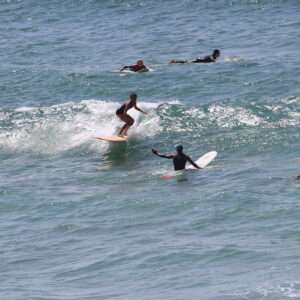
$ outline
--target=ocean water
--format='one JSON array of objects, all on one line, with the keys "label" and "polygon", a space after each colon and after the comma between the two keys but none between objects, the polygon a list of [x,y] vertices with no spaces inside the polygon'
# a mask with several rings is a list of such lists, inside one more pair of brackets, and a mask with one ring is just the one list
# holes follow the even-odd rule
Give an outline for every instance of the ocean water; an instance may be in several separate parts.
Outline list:
[{"label": "ocean water", "polygon": [[[293,178],[300,173],[300,79],[300,0],[220,0],[216,1],[170,0],[90,0],[84,1],[8,0],[0,2],[0,225],[0,299],[65,300],[112,300],[269,299],[300,299],[300,183]],[[175,144],[183,144],[185,152],[195,160],[208,151],[219,151],[216,158],[206,169],[178,174],[172,170],[172,162],[155,156],[149,151],[153,147],[162,153],[173,153]],[[132,91],[138,93],[138,106],[149,113],[145,116],[133,109],[129,111],[135,120],[128,143],[110,144],[91,137],[116,133],[122,125],[115,115],[115,110],[127,99]],[[170,59],[191,59],[211,53],[214,48],[221,49],[221,56],[215,64],[169,65]],[[145,73],[130,73],[117,71],[124,65],[132,64],[140,57],[152,71]],[[167,174],[173,175],[168,180],[161,177]]]}]

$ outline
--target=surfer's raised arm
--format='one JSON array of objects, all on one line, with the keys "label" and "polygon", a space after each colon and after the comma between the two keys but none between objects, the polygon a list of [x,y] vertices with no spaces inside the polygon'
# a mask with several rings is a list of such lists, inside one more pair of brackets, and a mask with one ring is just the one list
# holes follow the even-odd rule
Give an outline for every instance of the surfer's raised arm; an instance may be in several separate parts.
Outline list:
[{"label": "surfer's raised arm", "polygon": [[160,157],[169,159],[173,159],[175,156],[171,154],[172,155],[167,155],[158,153],[158,151],[152,148],[151,150],[153,153],[154,154]]}]

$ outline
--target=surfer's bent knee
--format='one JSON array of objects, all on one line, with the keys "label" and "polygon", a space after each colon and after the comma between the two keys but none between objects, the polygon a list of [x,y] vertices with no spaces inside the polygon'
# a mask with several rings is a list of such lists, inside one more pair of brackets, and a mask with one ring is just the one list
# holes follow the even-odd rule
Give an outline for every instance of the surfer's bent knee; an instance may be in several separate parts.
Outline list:
[{"label": "surfer's bent knee", "polygon": [[132,126],[134,123],[134,119],[129,116],[126,118],[126,123],[130,126]]},{"label": "surfer's bent knee", "polygon": [[127,124],[131,126],[134,124],[134,120],[128,120]]}]

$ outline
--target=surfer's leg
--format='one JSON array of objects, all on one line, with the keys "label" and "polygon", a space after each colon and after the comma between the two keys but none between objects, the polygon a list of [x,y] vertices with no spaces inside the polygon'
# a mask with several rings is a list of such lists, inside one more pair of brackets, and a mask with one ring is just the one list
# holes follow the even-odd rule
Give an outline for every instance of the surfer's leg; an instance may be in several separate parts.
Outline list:
[{"label": "surfer's leg", "polygon": [[171,60],[170,63],[175,63],[182,64],[187,63],[187,61],[179,60]]},{"label": "surfer's leg", "polygon": [[128,125],[126,124],[124,124],[121,129],[119,133],[118,132],[118,136],[123,136],[123,133],[125,129]]},{"label": "surfer's leg", "polygon": [[126,123],[122,126],[122,127],[118,134],[118,136],[122,136],[122,133],[127,126],[126,118],[123,114],[119,114],[117,115],[119,118],[120,119],[124,122]]},{"label": "surfer's leg", "polygon": [[123,130],[121,130],[121,134],[122,136],[126,136],[127,134],[128,129],[134,124],[134,119],[130,116],[126,114],[125,116],[126,120],[126,123]]}]

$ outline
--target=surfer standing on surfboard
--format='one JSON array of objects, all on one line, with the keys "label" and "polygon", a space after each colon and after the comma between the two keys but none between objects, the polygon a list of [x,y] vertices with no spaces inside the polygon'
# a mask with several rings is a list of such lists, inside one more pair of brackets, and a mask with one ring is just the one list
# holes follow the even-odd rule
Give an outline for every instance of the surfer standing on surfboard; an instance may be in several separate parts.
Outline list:
[{"label": "surfer standing on surfboard", "polygon": [[188,162],[198,169],[203,169],[197,165],[191,158],[182,152],[183,150],[183,146],[181,145],[177,145],[176,148],[177,153],[175,154],[163,155],[165,154],[159,154],[157,150],[153,149],[151,149],[153,153],[154,154],[160,157],[169,159],[173,159],[174,169],[175,171],[180,170],[184,170],[185,168],[186,162]]},{"label": "surfer standing on surfboard", "polygon": [[126,123],[127,124],[124,124],[119,133],[118,136],[125,137],[126,139],[128,129],[134,124],[134,120],[131,116],[127,114],[127,111],[132,108],[134,108],[139,111],[145,114],[147,114],[147,112],[145,112],[139,108],[137,107],[136,102],[137,98],[137,94],[136,93],[132,93],[130,96],[130,100],[125,102],[121,107],[117,109],[116,114],[120,119]]},{"label": "surfer standing on surfboard", "polygon": [[218,57],[220,57],[221,53],[220,50],[216,49],[215,49],[212,54],[213,55],[208,55],[204,57],[200,57],[195,59],[195,60],[190,61],[176,60],[171,60],[170,63],[207,63],[216,62]]}]

